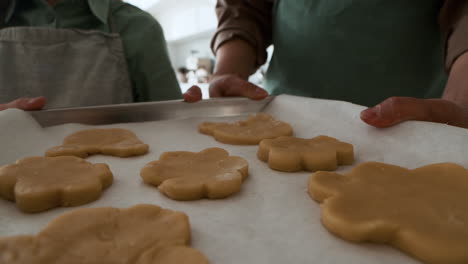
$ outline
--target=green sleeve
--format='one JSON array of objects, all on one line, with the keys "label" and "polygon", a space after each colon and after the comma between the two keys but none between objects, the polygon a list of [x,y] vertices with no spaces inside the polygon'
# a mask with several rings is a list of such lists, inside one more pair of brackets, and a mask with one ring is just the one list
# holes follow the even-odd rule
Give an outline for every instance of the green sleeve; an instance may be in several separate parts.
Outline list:
[{"label": "green sleeve", "polygon": [[159,23],[149,14],[133,6],[123,3],[111,11],[117,28],[122,38],[130,75],[132,81],[135,101],[153,101],[181,99],[181,92],[169,58],[163,31]]}]

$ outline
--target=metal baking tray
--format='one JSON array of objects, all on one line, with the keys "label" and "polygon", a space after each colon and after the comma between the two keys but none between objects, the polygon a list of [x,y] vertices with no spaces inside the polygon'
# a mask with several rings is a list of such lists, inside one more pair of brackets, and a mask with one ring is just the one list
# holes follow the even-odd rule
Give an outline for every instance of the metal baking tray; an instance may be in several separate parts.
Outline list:
[{"label": "metal baking tray", "polygon": [[95,106],[91,107],[65,108],[61,108],[31,112],[32,115],[42,127],[46,127],[68,123],[78,123],[92,125],[96,125],[139,122],[187,118],[204,116],[205,117],[217,117],[245,115],[260,112],[274,99],[273,95],[263,100],[257,101],[244,98],[215,98],[194,103],[187,103],[180,100],[126,104]]}]

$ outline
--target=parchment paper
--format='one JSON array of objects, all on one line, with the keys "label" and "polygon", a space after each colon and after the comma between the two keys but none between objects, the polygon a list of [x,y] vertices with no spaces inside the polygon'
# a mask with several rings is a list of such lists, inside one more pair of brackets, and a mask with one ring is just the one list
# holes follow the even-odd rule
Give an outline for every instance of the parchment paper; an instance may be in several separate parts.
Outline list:
[{"label": "parchment paper", "polygon": [[[108,163],[114,175],[114,183],[99,200],[81,207],[127,207],[141,203],[155,204],[167,208],[184,212],[189,215],[192,231],[192,245],[203,252],[212,263],[234,264],[241,263],[351,263],[362,264],[389,263],[420,263],[387,245],[355,244],[340,240],[329,233],[321,226],[319,205],[310,199],[306,191],[306,183],[311,173],[283,173],[270,170],[267,165],[256,158],[257,146],[232,146],[216,142],[213,138],[197,133],[197,124],[203,121],[233,121],[245,118],[201,118],[196,119],[110,125],[101,127],[119,127],[133,130],[144,142],[150,144],[150,154],[134,158],[120,158],[104,156],[93,156],[87,159],[92,163],[103,162]],[[287,96],[279,96],[267,107],[266,112],[292,124],[296,137],[312,137],[323,134],[354,144],[355,148],[356,164],[367,161],[378,161],[413,168],[436,162],[454,162],[468,168],[468,130],[435,123],[419,122],[409,122],[387,129],[378,129],[367,126],[359,118],[359,113],[364,107],[342,102]],[[162,152],[179,150],[198,151],[209,147],[221,147],[229,151],[231,155],[241,156],[249,161],[249,177],[245,182],[240,193],[223,200],[205,200],[189,202],[179,202],[171,200],[160,194],[156,188],[143,184],[139,176],[139,171],[146,163],[157,159]],[[19,158],[43,154],[46,149],[59,144],[66,135],[90,126],[70,124],[43,129],[27,113],[17,110],[0,111],[0,165],[12,163]],[[0,200],[0,236],[36,233],[54,217],[76,208],[59,208],[36,214],[22,214],[12,202]],[[349,170],[352,166],[344,166],[337,171],[342,172]]]}]

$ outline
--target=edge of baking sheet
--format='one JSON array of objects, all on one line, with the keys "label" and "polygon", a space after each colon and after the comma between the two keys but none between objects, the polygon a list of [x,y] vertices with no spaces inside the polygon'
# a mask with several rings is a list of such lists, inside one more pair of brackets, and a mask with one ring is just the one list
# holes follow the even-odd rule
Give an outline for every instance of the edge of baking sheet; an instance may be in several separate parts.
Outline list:
[{"label": "edge of baking sheet", "polygon": [[152,121],[176,119],[181,119],[193,117],[216,117],[233,116],[249,114],[260,112],[274,99],[274,96],[270,96],[264,100],[256,101],[244,98],[215,98],[194,103],[187,103],[180,100],[140,103],[97,106],[93,107],[63,108],[29,112],[42,127],[46,127],[68,123],[78,123],[92,125],[98,125],[120,123],[126,123]]}]

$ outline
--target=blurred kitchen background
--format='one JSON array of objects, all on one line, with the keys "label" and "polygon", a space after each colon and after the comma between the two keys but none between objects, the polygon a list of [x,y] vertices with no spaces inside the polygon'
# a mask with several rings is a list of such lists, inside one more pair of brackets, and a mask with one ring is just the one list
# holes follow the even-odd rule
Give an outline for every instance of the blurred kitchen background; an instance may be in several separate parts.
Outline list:
[{"label": "blurred kitchen background", "polygon": [[[178,78],[182,92],[184,92],[193,85],[198,85],[202,89],[203,97],[208,99],[208,80],[213,71],[215,60],[210,48],[210,41],[215,32],[217,25],[217,20],[215,12],[216,0],[123,0],[152,14],[159,22],[163,28],[171,61]],[[267,67],[265,64],[257,73],[251,76],[250,80],[256,84],[262,86],[264,73]],[[269,47],[269,54],[271,57],[272,47]]]}]

